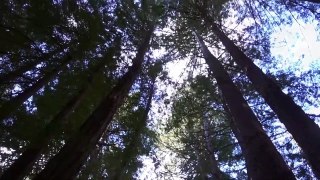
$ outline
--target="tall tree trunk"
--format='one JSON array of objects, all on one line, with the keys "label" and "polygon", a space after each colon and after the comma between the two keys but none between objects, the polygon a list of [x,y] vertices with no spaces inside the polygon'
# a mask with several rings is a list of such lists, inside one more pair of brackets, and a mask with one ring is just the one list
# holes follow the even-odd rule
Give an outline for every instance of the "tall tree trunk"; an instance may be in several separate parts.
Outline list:
[{"label": "tall tree trunk", "polygon": [[189,138],[191,139],[192,143],[193,144],[189,144],[190,147],[196,158],[196,166],[194,170],[196,174],[197,173],[198,173],[198,177],[194,179],[205,180],[209,179],[208,178],[208,174],[210,174],[210,173],[208,169],[208,164],[205,157],[201,156],[202,154],[203,146],[202,148],[202,143],[198,136],[194,136],[196,135],[195,130],[194,126],[186,126],[186,130]]},{"label": "tall tree trunk", "polygon": [[147,124],[148,119],[148,115],[151,108],[152,98],[154,94],[155,78],[153,78],[151,83],[152,83],[150,88],[149,90],[147,102],[145,109],[143,110],[144,112],[141,118],[137,123],[138,123],[138,128],[134,133],[132,140],[129,144],[125,149],[122,156],[120,165],[119,166],[115,171],[115,175],[110,179],[116,180],[120,180],[124,179],[122,175],[125,175],[125,171],[128,164],[132,158],[135,158],[135,156],[137,149],[139,145],[139,138]]},{"label": "tall tree trunk", "polygon": [[[224,45],[233,58],[237,63],[244,71],[256,89],[275,113],[276,113],[279,119],[285,126],[288,131],[293,137],[298,144],[302,149],[316,176],[320,179],[320,129],[318,125],[295,103],[291,97],[282,92],[281,88],[271,79],[257,66],[253,62],[250,58],[243,53],[226,35],[217,25],[213,23],[212,26],[212,30],[221,41]],[[206,18],[207,23],[211,23],[210,19]]]},{"label": "tall tree trunk", "polygon": [[56,133],[57,129],[67,122],[66,121],[75,109],[80,105],[82,101],[86,96],[87,93],[90,88],[95,75],[103,69],[104,65],[112,60],[113,52],[113,48],[110,48],[105,60],[100,63],[92,70],[91,74],[89,74],[88,81],[75,96],[70,99],[67,104],[63,107],[59,113],[55,115],[48,125],[43,129],[36,138],[26,149],[18,159],[14,161],[14,163],[6,170],[4,172],[0,178],[2,180],[16,180],[21,179],[31,170],[32,166],[40,156],[46,149],[48,144],[51,139]]},{"label": "tall tree trunk", "polygon": [[[81,172],[81,175],[76,179],[83,180],[87,180],[91,178],[92,179],[102,179],[101,175],[100,168],[96,168],[99,166],[100,166],[99,159],[103,158],[104,157],[100,157],[100,151],[101,147],[97,146],[92,150],[92,151],[89,156],[89,160],[85,162],[86,166]],[[96,169],[100,169],[98,170]]]},{"label": "tall tree trunk", "polygon": [[[228,107],[226,102],[225,99],[222,99],[223,103],[223,108],[225,112],[226,117],[229,121],[230,127],[239,144],[240,147],[243,155],[244,157],[244,152],[246,149],[245,145],[239,130],[235,125],[235,123],[234,118],[233,118],[229,108]],[[249,166],[248,158],[244,158],[245,162],[245,166],[247,170]],[[249,171],[247,171],[248,180],[252,179]]]},{"label": "tall tree trunk", "polygon": [[2,120],[6,118],[12,113],[24,102],[33,95],[40,89],[44,86],[61,71],[62,68],[66,65],[72,60],[71,56],[66,56],[62,63],[57,67],[53,69],[53,70],[44,76],[32,85],[24,90],[24,91],[15,97],[8,101],[3,104],[0,108],[0,120]]},{"label": "tall tree trunk", "polygon": [[198,165],[197,166],[199,173],[199,178],[196,179],[204,180],[208,179],[207,174],[208,173],[204,170],[203,165],[203,160],[200,156],[200,152],[198,148],[194,148],[194,152],[197,160]]},{"label": "tall tree trunk", "polygon": [[117,84],[111,91],[102,101],[77,132],[64,146],[57,155],[50,159],[43,171],[35,177],[35,180],[66,179],[72,179],[77,173],[79,169],[98,141],[102,134],[110,123],[117,109],[123,102],[141,69],[145,54],[149,46],[149,42],[153,31],[153,28],[147,32],[146,37],[139,48],[136,56],[133,60],[133,65],[130,67],[128,72],[121,78]]},{"label": "tall tree trunk", "polygon": [[210,141],[210,133],[209,121],[207,117],[203,117],[203,123],[204,135],[206,144],[206,148],[209,153],[208,153],[210,157],[209,156],[209,160],[211,168],[211,173],[215,180],[220,180],[224,179],[223,177],[223,173],[220,169],[218,165],[218,162],[215,157],[214,149],[212,143],[212,141]]},{"label": "tall tree trunk", "polygon": [[196,34],[204,56],[206,61],[216,80],[217,84],[223,95],[234,119],[236,127],[239,129],[239,134],[243,140],[244,148],[243,150],[245,157],[248,161],[248,171],[253,179],[296,179],[289,168],[264,131],[261,125],[239,90],[234,84],[229,76],[220,63],[218,59],[213,56],[208,49],[200,36]]}]

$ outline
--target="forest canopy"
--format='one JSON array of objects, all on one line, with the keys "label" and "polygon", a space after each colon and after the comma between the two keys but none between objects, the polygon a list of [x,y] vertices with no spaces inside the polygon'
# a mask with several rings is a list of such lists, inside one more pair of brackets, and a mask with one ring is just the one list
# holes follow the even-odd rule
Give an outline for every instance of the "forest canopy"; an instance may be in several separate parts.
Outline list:
[{"label": "forest canopy", "polygon": [[[320,179],[320,56],[317,51],[320,47],[319,35],[320,5],[319,0],[169,0],[33,0],[19,1],[3,0],[0,6],[0,180],[37,179],[193,179],[252,179],[256,180],[279,179]],[[314,45],[300,41],[313,38]],[[285,28],[300,28],[291,33]],[[306,31],[310,24],[312,31]]]}]

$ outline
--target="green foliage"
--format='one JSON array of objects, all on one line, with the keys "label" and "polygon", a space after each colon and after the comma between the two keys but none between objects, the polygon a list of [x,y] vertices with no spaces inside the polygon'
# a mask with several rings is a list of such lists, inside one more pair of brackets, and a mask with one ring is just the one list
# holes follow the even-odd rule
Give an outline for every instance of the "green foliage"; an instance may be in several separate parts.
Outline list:
[{"label": "green foliage", "polygon": [[[208,177],[212,176],[209,157],[217,158],[221,164],[232,164],[233,158],[233,153],[235,149],[231,131],[228,127],[229,123],[221,111],[220,98],[218,94],[214,94],[213,90],[215,89],[211,80],[207,77],[199,75],[194,78],[190,83],[190,85],[179,91],[176,97],[173,101],[172,118],[167,125],[167,130],[168,132],[172,131],[177,144],[180,144],[181,148],[175,150],[175,145],[166,144],[170,148],[183,159],[181,167],[183,173],[190,177],[195,176],[199,178],[202,176]],[[215,148],[210,150],[211,147]]]},{"label": "green foliage", "polygon": [[[196,27],[203,36],[211,49],[220,57],[225,68],[259,117],[271,138],[299,178],[312,178],[312,174],[297,145],[288,138],[281,142],[285,135],[276,135],[284,129],[276,121],[276,116],[254,90],[252,86],[230,57],[210,29],[210,24],[204,23],[203,16],[209,17],[231,37],[239,47],[272,77],[297,102],[306,109],[319,107],[319,73],[316,66],[308,72],[297,74],[275,68],[277,61],[270,56],[270,36],[276,24],[283,23],[291,24],[294,19],[285,8],[289,8],[307,21],[311,14],[317,16],[318,5],[309,3],[291,1],[284,5],[282,1],[263,1],[255,2],[250,0],[245,3],[224,0],[206,1],[185,0],[181,1],[132,0],[114,1],[95,0],[81,1],[72,0],[54,1],[42,1],[36,0],[18,1],[4,0],[0,6],[0,107],[31,86],[53,69],[59,67],[63,58],[70,56],[73,60],[65,66],[36,93],[35,93],[9,117],[2,121],[0,127],[0,155],[1,171],[8,167],[39,134],[45,128],[53,129],[56,133],[51,140],[46,152],[34,167],[29,177],[32,177],[43,168],[47,160],[57,153],[66,140],[77,130],[128,69],[138,46],[143,40],[145,30],[152,25],[157,25],[151,44],[153,52],[148,52],[140,75],[130,92],[124,105],[118,109],[117,114],[78,175],[79,179],[102,179],[121,175],[121,179],[139,178],[138,170],[143,166],[143,162],[138,158],[144,155],[153,158],[157,168],[162,160],[155,158],[162,149],[158,139],[165,139],[165,146],[178,156],[177,169],[181,170],[182,176],[188,179],[203,179],[211,177],[210,157],[215,158],[226,179],[234,177],[241,179],[247,178],[241,151],[232,133],[219,91],[203,63],[192,30]],[[85,97],[64,122],[56,127],[47,127],[53,118],[64,109],[68,102],[87,86]],[[182,83],[170,81],[165,62],[187,59],[190,63],[185,70],[189,75]],[[156,125],[159,118],[164,124],[166,130],[163,134]],[[148,99],[152,95],[156,109],[148,107]],[[155,113],[162,111],[169,114],[168,118]],[[165,90],[174,87],[177,92],[165,92]],[[319,115],[314,114],[314,120],[319,123]],[[166,109],[159,108],[161,101]],[[209,150],[208,144],[212,145],[213,151]],[[166,98],[173,93],[173,99]],[[242,29],[236,29],[238,23]],[[206,122],[208,127],[203,127]]]}]

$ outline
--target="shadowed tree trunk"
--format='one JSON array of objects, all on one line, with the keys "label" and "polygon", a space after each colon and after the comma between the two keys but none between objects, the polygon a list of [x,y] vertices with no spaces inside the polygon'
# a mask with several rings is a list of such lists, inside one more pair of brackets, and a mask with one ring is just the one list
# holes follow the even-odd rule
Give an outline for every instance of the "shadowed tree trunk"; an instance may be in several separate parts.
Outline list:
[{"label": "shadowed tree trunk", "polygon": [[[223,103],[223,108],[225,112],[226,117],[229,121],[230,127],[239,144],[240,147],[243,155],[244,157],[244,151],[246,148],[243,140],[240,133],[239,129],[235,126],[235,122],[230,111],[230,110],[227,105],[225,99],[222,99]],[[244,158],[245,162],[245,166],[247,170],[249,166],[249,164],[247,158]],[[247,175],[249,180],[250,180],[252,176],[251,176],[249,171],[247,171]]]},{"label": "shadowed tree trunk", "polygon": [[61,71],[62,68],[66,65],[72,60],[71,56],[67,55],[60,65],[52,70],[52,71],[48,73],[32,85],[24,90],[24,91],[10,100],[4,103],[3,104],[0,108],[0,120],[2,120],[6,118],[12,113],[19,107],[29,98],[42,88],[44,86]]},{"label": "shadowed tree trunk", "polygon": [[91,179],[95,179],[99,178],[102,179],[100,172],[100,171],[97,170],[93,171],[93,167],[94,168],[99,165],[100,165],[99,160],[102,157],[98,156],[100,155],[100,151],[101,147],[97,146],[92,150],[92,151],[89,156],[89,160],[85,163],[86,165],[86,167],[81,171],[81,175],[78,177],[76,177],[80,180],[87,180],[91,178]]},{"label": "shadowed tree trunk", "polygon": [[209,177],[207,177],[207,173],[205,171],[203,167],[203,160],[200,156],[200,152],[198,148],[194,148],[194,152],[197,160],[198,166],[197,164],[197,168],[199,172],[199,179],[201,180],[205,180]]},{"label": "shadowed tree trunk", "polygon": [[[188,126],[187,124],[186,129],[187,133],[189,137],[192,141],[192,143],[188,143],[189,146],[194,154],[196,162],[195,161],[194,169],[194,173],[199,174],[193,179],[206,180],[208,179],[208,174],[210,174],[210,170],[208,170],[208,164],[205,157],[201,156],[203,154],[202,152],[203,150],[202,143],[198,136],[194,136],[197,135],[199,135],[195,133],[195,126]],[[187,178],[187,179],[191,179],[189,175]]]},{"label": "shadowed tree trunk", "polygon": [[70,99],[69,101],[61,110],[50,122],[36,138],[26,149],[18,159],[14,161],[14,163],[6,170],[5,170],[0,179],[3,180],[16,180],[21,179],[31,170],[32,166],[37,160],[43,152],[47,149],[47,145],[58,129],[60,127],[67,122],[66,121],[75,109],[81,104],[82,100],[86,97],[87,93],[90,88],[95,75],[103,69],[104,65],[112,60],[113,52],[113,48],[110,48],[104,60],[95,67],[92,71],[88,78],[88,81],[75,96]]},{"label": "shadowed tree trunk", "polygon": [[239,130],[239,134],[243,142],[244,147],[243,151],[248,163],[248,172],[252,178],[261,180],[266,179],[295,179],[293,174],[273,144],[264,131],[261,125],[239,90],[234,84],[229,76],[220,63],[218,59],[211,54],[200,36],[196,34],[204,56],[207,63],[215,78],[225,100],[235,121],[235,125]]},{"label": "shadowed tree trunk", "polygon": [[220,40],[224,45],[233,58],[237,63],[244,71],[250,80],[253,84],[255,88],[264,99],[271,108],[277,115],[279,119],[285,126],[288,131],[293,137],[298,144],[304,152],[306,158],[309,162],[313,171],[318,178],[320,178],[320,129],[318,125],[295,103],[291,97],[282,92],[281,88],[271,79],[257,66],[253,62],[250,58],[243,53],[226,35],[223,31],[206,16],[206,22],[212,24],[212,29],[215,34]]},{"label": "shadowed tree trunk", "polygon": [[117,84],[92,113],[78,131],[64,146],[57,155],[50,159],[43,171],[35,177],[35,180],[66,179],[72,179],[77,174],[79,169],[88,156],[111,121],[117,109],[123,102],[141,69],[145,54],[149,46],[149,42],[153,31],[153,27],[146,33],[146,37],[139,48],[136,56],[133,60],[133,65],[130,67],[128,72],[119,80]]},{"label": "shadowed tree trunk", "polygon": [[218,165],[218,162],[215,157],[214,149],[212,143],[212,141],[210,141],[210,134],[209,121],[207,117],[203,117],[203,123],[204,135],[206,144],[206,148],[209,153],[208,153],[210,157],[209,156],[209,160],[211,168],[211,173],[215,180],[221,180],[225,179],[222,177],[224,177],[223,173],[220,169]]},{"label": "shadowed tree trunk", "polygon": [[132,158],[135,158],[136,151],[138,150],[139,142],[140,135],[142,134],[144,128],[146,127],[148,119],[148,115],[151,108],[152,103],[152,99],[155,89],[155,78],[153,78],[151,83],[152,83],[150,88],[149,90],[147,102],[145,109],[143,110],[144,112],[138,123],[138,128],[134,133],[132,140],[129,144],[125,149],[122,156],[120,165],[119,166],[115,171],[115,175],[110,179],[116,180],[120,180],[124,179],[122,175],[125,175],[125,171],[128,164]]}]

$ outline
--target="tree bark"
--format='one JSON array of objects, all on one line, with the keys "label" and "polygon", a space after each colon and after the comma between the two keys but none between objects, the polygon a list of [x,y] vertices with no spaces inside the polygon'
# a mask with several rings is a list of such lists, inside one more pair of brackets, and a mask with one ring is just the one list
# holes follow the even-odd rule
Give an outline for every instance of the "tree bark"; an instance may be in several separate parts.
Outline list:
[{"label": "tree bark", "polygon": [[208,179],[207,174],[208,173],[204,170],[203,166],[203,162],[204,163],[202,158],[200,156],[200,152],[198,148],[194,148],[194,152],[197,160],[197,165],[198,163],[197,168],[198,168],[197,171],[199,171],[199,178],[196,179],[204,180]]},{"label": "tree bark", "polygon": [[[264,99],[271,108],[277,115],[279,119],[285,126],[288,131],[293,137],[298,144],[302,149],[304,153],[306,158],[310,164],[313,171],[318,178],[320,178],[320,129],[318,125],[295,103],[291,97],[282,92],[281,88],[271,79],[257,66],[253,62],[250,58],[243,53],[222,31],[216,24],[212,24],[212,30],[221,41],[224,45],[233,58],[237,63],[244,71],[250,80],[253,84],[255,88]],[[209,24],[209,20],[207,17],[206,20]]]},{"label": "tree bark", "polygon": [[104,157],[99,156],[101,155],[100,151],[101,147],[97,146],[92,150],[92,151],[89,156],[89,159],[85,162],[86,166],[81,172],[80,176],[79,176],[76,178],[80,180],[97,179],[103,179],[101,170],[101,169],[103,169],[98,167],[102,164],[98,161]]},{"label": "tree bark", "polygon": [[248,171],[252,178],[261,180],[266,179],[295,179],[293,174],[264,131],[261,125],[239,90],[234,84],[229,76],[217,58],[212,55],[204,43],[201,37],[197,34],[196,34],[204,56],[207,63],[215,78],[225,100],[230,110],[235,122],[235,126],[239,129],[239,133],[244,145],[243,153],[248,162]]},{"label": "tree bark", "polygon": [[[240,147],[243,155],[244,157],[244,151],[246,148],[243,140],[239,130],[235,125],[235,123],[234,118],[233,118],[229,108],[228,107],[225,101],[225,99],[223,99],[223,106],[225,113],[226,117],[229,121],[230,127],[239,144]],[[249,164],[247,158],[244,158],[245,162],[245,166],[247,170],[249,166]],[[249,171],[247,171],[248,180],[252,179]]]},{"label": "tree bark", "polygon": [[206,148],[209,153],[208,153],[210,157],[209,158],[210,166],[212,167],[211,169],[211,173],[215,180],[223,180],[224,178],[223,172],[219,168],[217,159],[215,157],[214,149],[212,143],[212,141],[210,141],[209,119],[208,121],[207,117],[203,117],[203,123],[204,135],[206,144]]},{"label": "tree bark", "polygon": [[64,146],[57,155],[50,159],[43,171],[35,177],[35,180],[66,179],[72,179],[77,173],[79,169],[88,156],[111,121],[117,109],[123,102],[141,69],[145,54],[149,46],[149,42],[153,31],[152,27],[147,33],[143,42],[139,48],[136,56],[133,60],[133,65],[130,67],[128,72],[121,78],[117,84],[111,91],[102,101],[77,132]]},{"label": "tree bark", "polygon": [[62,68],[66,65],[72,60],[71,56],[66,56],[62,63],[57,67],[55,68],[50,72],[44,76],[32,85],[24,90],[24,91],[15,97],[8,101],[3,104],[0,108],[0,120],[3,120],[13,113],[18,107],[45,85],[60,72]]}]

